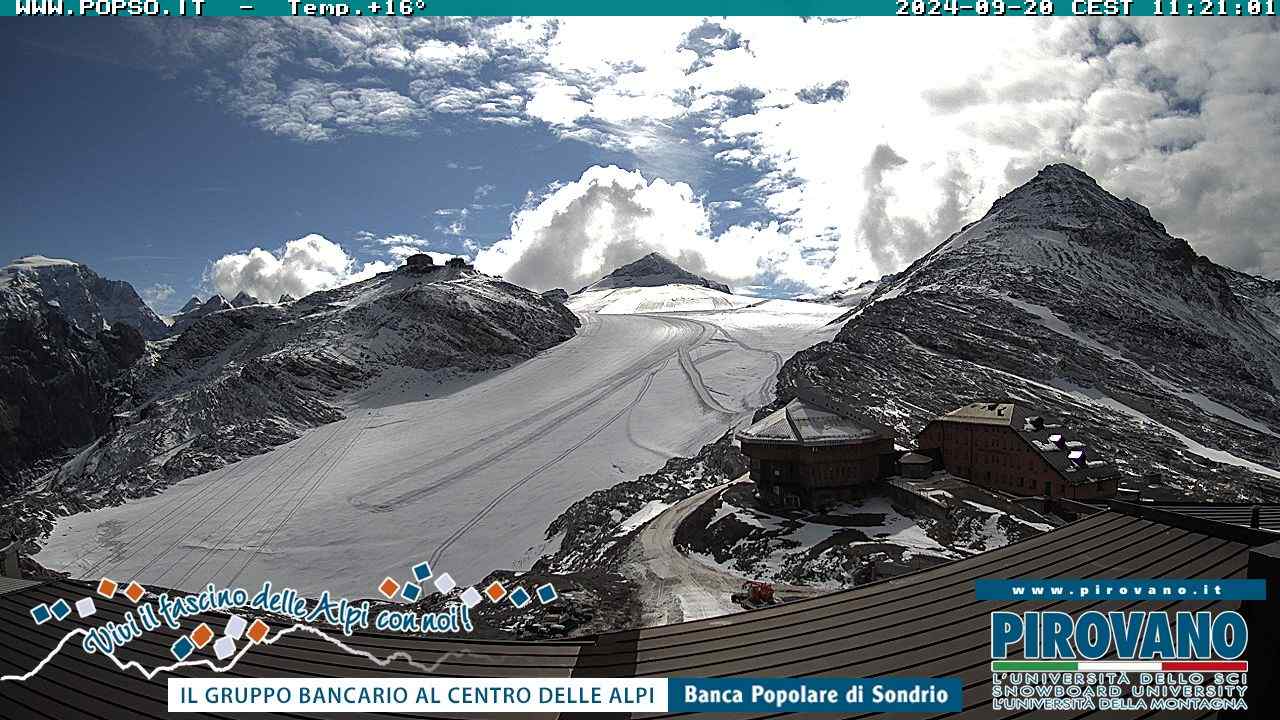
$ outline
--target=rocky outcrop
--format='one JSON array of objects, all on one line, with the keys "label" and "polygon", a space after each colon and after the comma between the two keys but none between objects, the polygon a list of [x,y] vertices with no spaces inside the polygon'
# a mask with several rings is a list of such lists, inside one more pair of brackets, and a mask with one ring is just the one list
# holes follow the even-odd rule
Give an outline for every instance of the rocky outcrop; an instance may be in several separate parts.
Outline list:
[{"label": "rocky outcrop", "polygon": [[548,539],[563,534],[558,550],[540,559],[533,569],[542,571],[569,572],[599,568],[616,548],[627,533],[619,531],[625,520],[639,511],[648,503],[655,502],[671,505],[697,493],[747,473],[746,459],[734,444],[730,431],[714,442],[704,445],[696,456],[671,458],[659,471],[596,492],[575,503],[553,521],[547,531]]},{"label": "rocky outcrop", "polygon": [[69,450],[93,441],[112,427],[114,404],[120,400],[121,389],[115,384],[120,374],[143,355],[145,342],[139,330],[120,321],[92,335],[84,331],[54,305],[23,312],[9,312],[0,319],[0,407],[0,496],[26,487],[46,464]]}]

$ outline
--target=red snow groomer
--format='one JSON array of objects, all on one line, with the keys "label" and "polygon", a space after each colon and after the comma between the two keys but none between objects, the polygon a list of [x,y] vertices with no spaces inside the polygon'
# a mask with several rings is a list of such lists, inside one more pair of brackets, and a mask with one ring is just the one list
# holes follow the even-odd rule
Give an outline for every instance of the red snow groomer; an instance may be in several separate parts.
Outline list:
[{"label": "red snow groomer", "polygon": [[734,593],[732,598],[734,602],[748,609],[752,609],[775,604],[774,589],[773,584],[757,581],[746,581],[741,584],[742,592]]}]

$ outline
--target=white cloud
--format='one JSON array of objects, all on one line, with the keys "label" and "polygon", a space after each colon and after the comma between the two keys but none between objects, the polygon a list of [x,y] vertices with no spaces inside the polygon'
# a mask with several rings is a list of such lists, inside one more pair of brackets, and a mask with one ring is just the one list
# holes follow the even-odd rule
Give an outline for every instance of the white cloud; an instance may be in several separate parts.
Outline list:
[{"label": "white cloud", "polygon": [[639,173],[610,166],[589,168],[578,180],[561,185],[514,216],[511,236],[477,253],[476,264],[481,271],[503,275],[515,282],[539,289],[558,287],[577,289],[617,267],[655,250],[664,254],[690,270],[733,282],[752,278],[785,253],[776,227],[737,227],[718,237],[711,236],[708,210],[686,183],[670,183],[660,178],[648,181]]},{"label": "white cloud", "polygon": [[429,241],[415,234],[407,233],[394,234],[378,238],[369,233],[362,233],[364,239],[371,240],[375,245],[388,246],[423,248],[429,246]]},{"label": "white cloud", "polygon": [[[1201,252],[1246,271],[1280,274],[1273,210],[1280,204],[1280,24],[1251,22],[1056,19],[1014,26],[977,19],[920,20],[907,26],[893,18],[858,18],[840,22],[794,18],[571,18],[551,19],[435,19],[395,24],[352,18],[340,22],[214,22],[157,36],[158,41],[202,64],[210,52],[234,58],[207,90],[267,131],[308,141],[330,141],[351,133],[412,134],[438,116],[542,127],[555,136],[629,154],[650,179],[637,181],[596,169],[516,217],[511,236],[479,256],[535,283],[573,283],[605,256],[643,245],[700,258],[724,279],[756,277],[823,291],[896,270],[1050,161],[1078,164],[1111,191],[1134,197]],[[729,204],[715,206],[718,217],[733,221],[732,209],[755,212],[712,238],[701,199],[678,188],[719,173],[752,174]],[[645,216],[645,203],[661,203],[675,215],[652,218],[647,227],[630,227],[627,218]],[[437,229],[474,244],[462,222]],[[886,147],[903,161],[879,168],[874,158]],[[354,82],[374,69],[383,72],[384,86]],[[721,247],[750,240],[750,252],[716,254]],[[546,249],[560,245],[573,261],[552,258]],[[602,225],[620,230],[614,241],[600,235]]]},{"label": "white cloud", "polygon": [[271,301],[284,294],[299,298],[316,291],[336,287],[368,278],[395,268],[385,261],[359,262],[341,246],[315,233],[289,242],[273,252],[256,247],[246,252],[224,255],[213,262],[207,270],[205,279],[224,297],[232,297],[242,291],[260,299]]},{"label": "white cloud", "polygon": [[175,293],[175,289],[172,285],[160,283],[156,283],[142,290],[141,295],[144,301],[154,309],[163,306]]},{"label": "white cloud", "polygon": [[532,95],[526,106],[526,111],[533,117],[554,125],[570,125],[590,112],[590,105],[580,100],[581,89],[545,75],[535,79],[532,89]]},{"label": "white cloud", "polygon": [[408,257],[423,252],[422,248],[410,245],[394,245],[386,248],[386,253],[401,263]]},{"label": "white cloud", "polygon": [[386,260],[377,260],[364,264],[372,271],[363,271],[352,276],[352,281],[398,267],[411,255],[424,254],[431,256],[436,264],[443,264],[450,259],[458,257],[470,262],[470,255],[436,251],[427,249],[430,245],[429,240],[413,233],[396,233],[380,237],[366,231],[357,234],[357,239],[366,251],[382,255]]}]

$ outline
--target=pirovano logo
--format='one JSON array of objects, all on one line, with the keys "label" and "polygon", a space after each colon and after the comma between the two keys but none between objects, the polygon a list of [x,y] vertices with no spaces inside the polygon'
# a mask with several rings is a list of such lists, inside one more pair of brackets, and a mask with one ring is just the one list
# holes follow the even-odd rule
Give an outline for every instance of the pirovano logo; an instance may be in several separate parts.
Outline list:
[{"label": "pirovano logo", "polygon": [[[1247,709],[1248,663],[1244,658],[1249,641],[1248,623],[1238,611],[1211,607],[1205,610],[1164,609],[998,610],[990,613],[990,635],[993,709],[1011,711],[1215,711]],[[1259,581],[1088,581],[996,581],[978,589],[979,599],[1076,598],[1094,596],[1134,600],[1170,598],[1180,600],[1252,600],[1265,598],[1265,586]]]}]

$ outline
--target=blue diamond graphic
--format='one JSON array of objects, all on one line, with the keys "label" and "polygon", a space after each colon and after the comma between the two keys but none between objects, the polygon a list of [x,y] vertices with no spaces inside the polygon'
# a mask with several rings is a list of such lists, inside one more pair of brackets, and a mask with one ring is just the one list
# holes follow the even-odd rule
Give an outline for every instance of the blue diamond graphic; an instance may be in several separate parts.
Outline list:
[{"label": "blue diamond graphic", "polygon": [[421,562],[413,567],[412,569],[415,579],[420,582],[424,582],[432,577],[432,572],[428,562]]},{"label": "blue diamond graphic", "polygon": [[539,601],[543,604],[547,604],[557,599],[558,595],[554,587],[551,583],[547,583],[538,587],[536,591]]},{"label": "blue diamond graphic", "polygon": [[191,654],[195,647],[193,642],[189,640],[187,636],[181,636],[171,647],[171,653],[179,660],[185,660]]},{"label": "blue diamond graphic", "polygon": [[69,606],[64,599],[60,599],[50,607],[51,612],[58,621],[62,620],[69,615],[71,611]]},{"label": "blue diamond graphic", "polygon": [[421,592],[421,587],[413,583],[409,582],[404,585],[402,592],[403,597],[411,602],[416,600],[419,596]]},{"label": "blue diamond graphic", "polygon": [[40,625],[46,622],[52,617],[48,606],[44,604],[41,604],[31,608],[30,612],[36,624]]},{"label": "blue diamond graphic", "polygon": [[528,592],[522,587],[518,587],[510,594],[509,599],[516,608],[522,608],[529,604],[531,598]]}]

